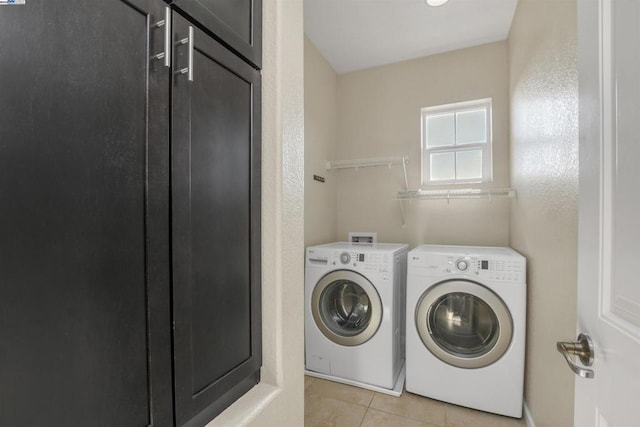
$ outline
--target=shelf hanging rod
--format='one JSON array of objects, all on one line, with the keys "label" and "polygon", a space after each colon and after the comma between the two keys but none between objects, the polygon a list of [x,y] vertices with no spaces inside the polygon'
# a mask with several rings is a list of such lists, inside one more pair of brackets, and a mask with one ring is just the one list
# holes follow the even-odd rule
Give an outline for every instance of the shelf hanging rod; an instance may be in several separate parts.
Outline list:
[{"label": "shelf hanging rod", "polygon": [[508,188],[504,189],[489,189],[485,190],[481,189],[464,189],[442,190],[419,190],[398,192],[398,200],[416,200],[439,199],[453,199],[498,198],[516,198],[516,190]]},{"label": "shelf hanging rod", "polygon": [[331,170],[353,168],[357,170],[362,167],[387,166],[390,167],[393,165],[401,165],[405,166],[408,162],[408,155],[401,155],[403,156],[389,157],[368,158],[345,160],[335,160],[326,162],[326,170]]}]

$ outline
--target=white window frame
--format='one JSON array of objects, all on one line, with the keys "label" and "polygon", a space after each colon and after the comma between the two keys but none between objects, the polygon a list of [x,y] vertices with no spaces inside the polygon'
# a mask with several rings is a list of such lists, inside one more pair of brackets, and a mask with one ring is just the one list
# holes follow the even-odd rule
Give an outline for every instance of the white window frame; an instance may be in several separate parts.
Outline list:
[{"label": "white window frame", "polygon": [[[422,185],[439,185],[469,183],[492,182],[492,102],[491,98],[482,99],[436,106],[421,108],[421,141],[422,163]],[[427,147],[427,118],[432,116],[480,109],[483,108],[486,110],[486,142],[482,143],[472,143],[447,145],[430,148]],[[482,149],[482,178],[466,179],[440,180],[431,181],[430,168],[430,155],[434,153],[447,153],[478,149]]]}]

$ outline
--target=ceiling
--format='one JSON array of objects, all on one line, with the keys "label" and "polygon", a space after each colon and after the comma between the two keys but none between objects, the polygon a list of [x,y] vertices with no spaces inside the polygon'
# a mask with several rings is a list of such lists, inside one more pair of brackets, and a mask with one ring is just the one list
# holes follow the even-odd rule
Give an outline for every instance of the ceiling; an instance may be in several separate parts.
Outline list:
[{"label": "ceiling", "polygon": [[304,0],[304,26],[306,35],[329,62],[338,74],[349,72],[506,39],[518,0],[451,0],[443,6],[435,7],[426,6],[425,0]]}]

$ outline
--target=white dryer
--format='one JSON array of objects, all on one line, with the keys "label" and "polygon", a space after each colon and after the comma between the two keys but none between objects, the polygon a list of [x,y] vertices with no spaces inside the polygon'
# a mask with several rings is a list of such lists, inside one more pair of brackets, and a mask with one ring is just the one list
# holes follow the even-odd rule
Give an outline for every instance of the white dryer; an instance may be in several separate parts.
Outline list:
[{"label": "white dryer", "polygon": [[365,244],[334,243],[307,248],[305,260],[305,356],[306,374],[362,387],[397,396],[402,393],[404,382],[404,342],[406,283],[406,259],[408,248],[407,244]]},{"label": "white dryer", "polygon": [[408,253],[407,304],[406,391],[472,408],[518,418],[522,417],[526,308],[526,259],[510,248],[423,245]]}]

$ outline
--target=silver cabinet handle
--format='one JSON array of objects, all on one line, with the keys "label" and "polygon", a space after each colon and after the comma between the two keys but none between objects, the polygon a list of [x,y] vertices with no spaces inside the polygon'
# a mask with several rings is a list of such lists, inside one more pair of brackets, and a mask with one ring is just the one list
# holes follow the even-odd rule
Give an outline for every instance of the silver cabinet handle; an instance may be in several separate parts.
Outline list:
[{"label": "silver cabinet handle", "polygon": [[171,67],[171,39],[172,35],[171,14],[171,10],[168,6],[165,9],[165,50],[164,65],[167,67]]},{"label": "silver cabinet handle", "polygon": [[577,342],[557,342],[557,349],[564,357],[571,370],[580,377],[589,379],[594,378],[594,371],[577,365],[572,359],[572,355],[578,356],[581,362],[585,366],[592,366],[594,358],[594,347],[591,338],[585,334],[579,334]]},{"label": "silver cabinet handle", "polygon": [[188,37],[179,40],[177,44],[188,44],[188,50],[189,48],[188,57],[188,66],[177,71],[176,74],[183,74],[187,73],[188,77],[188,81],[193,81],[193,62],[194,40],[194,34],[193,27],[189,25]]},{"label": "silver cabinet handle", "polygon": [[150,58],[159,60],[160,59],[164,59],[164,66],[169,67],[171,66],[171,11],[169,7],[165,7],[165,18],[157,22],[153,25],[153,29],[154,28],[164,27],[165,30],[164,35],[164,51],[154,55]]},{"label": "silver cabinet handle", "polygon": [[188,58],[188,69],[189,67],[188,76],[188,81],[193,81],[193,66],[194,44],[194,34],[193,27],[189,25],[189,40],[188,47],[189,51]]}]

